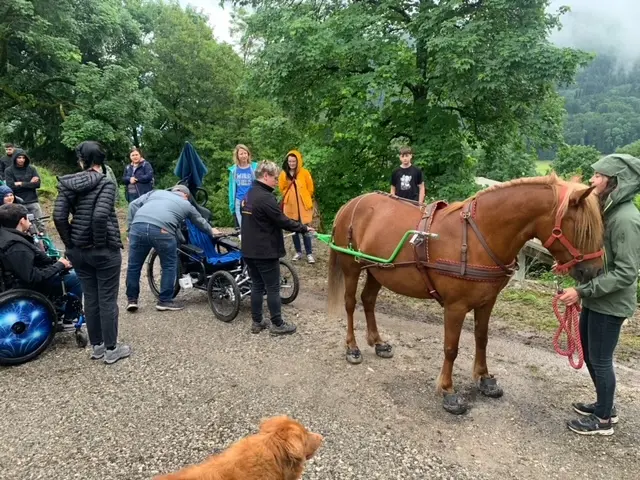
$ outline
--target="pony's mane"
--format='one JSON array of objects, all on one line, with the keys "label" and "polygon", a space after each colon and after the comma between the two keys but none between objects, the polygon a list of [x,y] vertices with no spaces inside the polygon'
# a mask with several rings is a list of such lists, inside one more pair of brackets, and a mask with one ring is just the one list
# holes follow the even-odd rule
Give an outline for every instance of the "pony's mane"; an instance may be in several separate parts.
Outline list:
[{"label": "pony's mane", "polygon": [[[522,185],[538,185],[548,187],[554,191],[554,199],[553,210],[559,209],[560,213],[564,218],[568,208],[568,199],[575,190],[583,190],[587,188],[575,178],[570,181],[563,180],[553,172],[545,176],[519,178],[506,182],[494,185],[480,191],[463,201],[452,203],[441,212],[446,215],[460,210],[469,202],[490,193]],[[584,253],[597,251],[601,246],[604,233],[604,227],[598,199],[594,195],[590,195],[579,205],[575,220],[574,242],[577,249]],[[569,190],[562,205],[558,205],[560,187],[568,186]]]}]

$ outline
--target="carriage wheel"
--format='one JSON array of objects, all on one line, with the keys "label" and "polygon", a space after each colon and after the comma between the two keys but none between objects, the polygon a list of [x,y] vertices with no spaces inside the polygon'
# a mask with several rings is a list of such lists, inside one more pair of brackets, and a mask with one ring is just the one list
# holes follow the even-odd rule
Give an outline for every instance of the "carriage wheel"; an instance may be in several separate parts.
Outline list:
[{"label": "carriage wheel", "polygon": [[292,302],[297,298],[299,291],[299,278],[297,272],[293,266],[288,260],[281,258],[280,261],[280,295],[282,304],[288,304]]},{"label": "carriage wheel", "polygon": [[239,311],[241,296],[239,288],[232,275],[225,271],[217,271],[210,277],[207,289],[207,293],[209,304],[215,316],[220,320],[224,322],[230,322],[235,319]]},{"label": "carriage wheel", "polygon": [[57,316],[54,307],[50,301],[40,293],[24,289],[16,289],[5,292],[0,295],[0,365],[17,365],[25,363],[37,357],[49,346],[55,334],[55,328],[57,321]]},{"label": "carriage wheel", "polygon": [[[161,273],[162,271],[159,257],[155,249],[152,249],[148,257],[147,274],[148,283],[151,291],[156,298],[159,299],[160,293]],[[177,296],[180,290],[179,279],[181,275],[181,264],[178,258],[177,267],[177,273],[174,287],[173,298]]]}]

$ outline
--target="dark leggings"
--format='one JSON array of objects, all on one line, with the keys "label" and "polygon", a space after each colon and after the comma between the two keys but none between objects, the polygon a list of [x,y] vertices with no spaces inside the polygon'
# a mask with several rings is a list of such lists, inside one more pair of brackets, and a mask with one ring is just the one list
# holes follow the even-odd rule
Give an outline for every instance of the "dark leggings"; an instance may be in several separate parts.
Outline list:
[{"label": "dark leggings", "polygon": [[592,380],[595,386],[597,397],[595,415],[601,419],[609,419],[614,402],[616,379],[613,364],[613,354],[619,339],[621,328],[624,318],[599,313],[583,307],[580,318],[580,328],[581,342],[584,354],[585,362]]}]

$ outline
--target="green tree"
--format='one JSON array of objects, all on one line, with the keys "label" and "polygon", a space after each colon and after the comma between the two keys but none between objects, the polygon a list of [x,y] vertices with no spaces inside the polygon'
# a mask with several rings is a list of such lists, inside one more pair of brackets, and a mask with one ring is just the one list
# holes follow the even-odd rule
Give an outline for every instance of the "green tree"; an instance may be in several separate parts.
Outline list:
[{"label": "green tree", "polygon": [[475,162],[469,155],[470,148],[523,142],[531,150],[546,142],[549,132],[554,139],[561,131],[562,108],[558,106],[554,85],[571,83],[577,68],[589,59],[584,53],[553,46],[546,37],[558,24],[560,14],[547,14],[548,0],[429,1],[409,3],[402,0],[327,2],[252,1],[255,13],[246,19],[246,36],[263,47],[254,54],[252,85],[276,101],[318,145],[332,148],[329,162],[318,164],[316,175],[327,182],[318,187],[330,189],[334,204],[380,184],[386,187],[391,169],[397,164],[397,143],[410,143],[416,151],[416,163],[424,169],[430,193],[453,200],[472,191]]},{"label": "green tree", "polygon": [[563,145],[558,151],[556,158],[552,164],[554,171],[561,176],[568,177],[575,175],[581,175],[584,182],[588,181],[593,172],[591,165],[601,158],[602,154],[598,150],[591,146],[573,145]]},{"label": "green tree", "polygon": [[640,158],[640,140],[637,140],[637,141],[621,147],[616,150],[617,153],[624,153],[629,154],[636,157],[636,158]]},{"label": "green tree", "polygon": [[90,139],[100,141],[107,147],[113,158],[125,158],[132,141],[131,132],[136,131],[156,118],[161,108],[149,88],[140,89],[138,82],[139,71],[134,67],[125,68],[118,65],[109,65],[101,70],[95,64],[81,65],[76,81],[76,108],[64,119],[62,140],[66,146],[72,149],[83,140]]}]

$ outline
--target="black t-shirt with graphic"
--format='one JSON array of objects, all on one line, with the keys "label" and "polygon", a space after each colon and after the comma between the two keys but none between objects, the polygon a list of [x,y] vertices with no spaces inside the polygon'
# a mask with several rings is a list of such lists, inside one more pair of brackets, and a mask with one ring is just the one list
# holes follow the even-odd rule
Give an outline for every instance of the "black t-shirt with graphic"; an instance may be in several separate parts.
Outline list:
[{"label": "black t-shirt with graphic", "polygon": [[419,185],[423,183],[423,176],[421,170],[412,165],[407,168],[399,167],[394,170],[391,177],[391,183],[395,188],[395,194],[400,197],[417,201],[419,200]]}]

